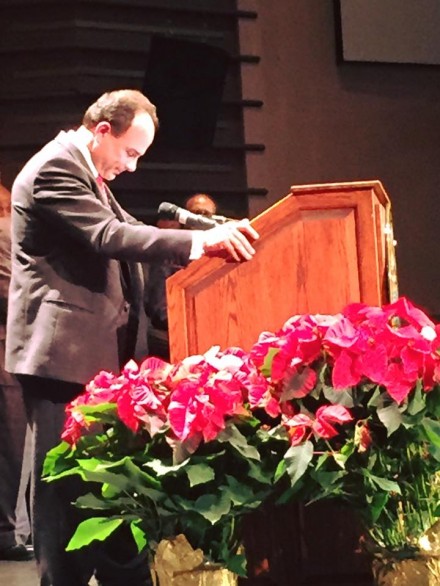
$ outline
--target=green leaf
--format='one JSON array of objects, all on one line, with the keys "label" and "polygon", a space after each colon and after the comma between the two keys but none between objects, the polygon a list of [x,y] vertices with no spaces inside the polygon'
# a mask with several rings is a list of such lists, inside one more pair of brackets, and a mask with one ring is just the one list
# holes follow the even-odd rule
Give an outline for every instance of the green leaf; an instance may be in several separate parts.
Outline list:
[{"label": "green leaf", "polygon": [[377,410],[377,414],[380,420],[387,430],[388,437],[398,429],[402,423],[403,419],[397,403],[392,403],[386,407],[378,408]]},{"label": "green leaf", "polygon": [[133,461],[128,455],[117,462],[103,462],[95,459],[81,460],[77,460],[83,470],[84,479],[91,481],[106,483],[110,484],[122,491],[136,490],[135,492],[148,495],[149,488],[159,489],[161,485],[159,481],[149,474],[145,472],[137,465]]},{"label": "green leaf", "polygon": [[296,446],[291,446],[287,451],[284,457],[287,472],[290,478],[292,488],[304,474],[313,456],[313,446],[312,442],[308,441],[303,444]]},{"label": "green leaf", "polygon": [[79,508],[98,510],[108,510],[115,509],[115,507],[122,507],[127,508],[127,504],[128,505],[132,503],[132,499],[127,497],[123,497],[116,499],[109,500],[108,498],[98,496],[92,493],[88,493],[85,495],[83,495],[77,498],[74,504]]},{"label": "green leaf", "polygon": [[324,452],[326,453],[321,454],[318,459],[315,465],[314,466],[314,470],[318,471],[319,470],[320,470],[329,459],[330,457],[330,453],[328,452]]},{"label": "green leaf", "polygon": [[267,378],[269,378],[271,374],[271,369],[273,360],[280,350],[280,348],[270,348],[267,353],[265,357],[263,365],[261,369],[261,374]]},{"label": "green leaf", "polygon": [[285,460],[281,460],[278,464],[275,471],[274,476],[274,481],[277,482],[284,476],[287,470],[287,464]]},{"label": "green leaf", "polygon": [[248,443],[246,438],[237,428],[233,423],[229,423],[223,431],[218,435],[217,440],[221,443],[227,443],[237,451],[246,459],[251,459],[260,461],[260,454],[256,448]]},{"label": "green leaf", "polygon": [[114,403],[107,402],[109,403],[102,403],[95,405],[82,405],[77,408],[85,415],[90,415],[88,414],[96,415],[108,413],[117,413],[117,405]]},{"label": "green leaf", "polygon": [[410,415],[415,415],[419,413],[425,409],[426,405],[426,393],[422,389],[422,384],[420,380],[417,383],[416,388],[413,395],[410,399],[408,404],[407,413]]},{"label": "green leaf", "polygon": [[380,516],[389,499],[389,493],[381,492],[374,494],[372,500],[370,504],[367,508],[369,512],[371,518],[371,522],[375,523]]},{"label": "green leaf", "polygon": [[339,467],[344,470],[348,457],[348,456],[339,452],[333,452],[333,456],[334,460]]},{"label": "green leaf", "polygon": [[66,551],[70,551],[81,548],[88,545],[94,541],[104,541],[123,523],[123,519],[119,518],[98,517],[94,517],[81,522],[78,526],[67,546]]},{"label": "green leaf", "polygon": [[72,465],[69,461],[69,456],[71,463],[72,459],[73,449],[71,445],[64,441],[63,441],[49,451],[46,456],[43,466],[43,471],[42,473],[43,477],[49,476],[50,477],[55,477],[67,467]]},{"label": "green leaf", "polygon": [[375,409],[378,408],[382,398],[381,392],[379,386],[376,386],[372,395],[368,402],[367,406],[371,409]]},{"label": "green leaf", "polygon": [[272,471],[270,470],[266,472],[263,468],[254,461],[249,459],[248,463],[249,469],[247,473],[248,477],[262,484],[272,484]]},{"label": "green leaf", "polygon": [[424,418],[422,421],[422,426],[425,433],[426,437],[430,442],[437,447],[440,447],[440,422],[429,418]]},{"label": "green leaf", "polygon": [[212,524],[214,524],[219,521],[221,517],[229,513],[231,508],[231,501],[228,495],[222,492],[216,496],[212,495],[204,495],[200,497],[195,501],[194,506],[195,510]]},{"label": "green leaf", "polygon": [[168,474],[173,473],[187,466],[189,462],[189,458],[184,459],[186,460],[181,461],[177,464],[170,465],[165,463],[159,459],[155,459],[145,463],[144,466],[152,469],[158,477],[165,476]]},{"label": "green leaf", "polygon": [[190,465],[185,468],[186,473],[190,482],[190,487],[196,486],[201,484],[205,484],[215,479],[215,473],[212,467],[206,464],[200,463],[201,464]]},{"label": "green leaf", "polygon": [[350,440],[349,440],[341,447],[340,452],[347,460],[356,450],[356,446],[354,440],[354,439]]},{"label": "green leaf", "polygon": [[347,408],[354,408],[353,392],[351,388],[343,389],[338,389],[337,391],[332,387],[324,385],[323,389],[323,393],[325,397],[330,403],[334,404],[338,404],[346,407]]},{"label": "green leaf", "polygon": [[130,523],[130,528],[139,553],[144,550],[148,542],[145,532],[139,527],[138,522],[134,521]]},{"label": "green leaf", "polygon": [[241,507],[251,506],[253,509],[261,503],[261,498],[267,493],[263,491],[257,494],[255,487],[246,485],[243,481],[237,479],[229,475],[226,476],[227,484],[228,485],[220,487],[220,490],[224,492],[227,497],[231,500],[234,506]]},{"label": "green leaf", "polygon": [[363,474],[368,477],[371,481],[374,484],[383,490],[389,492],[393,492],[400,495],[401,491],[399,484],[397,482],[371,474],[372,473],[365,469]]},{"label": "green leaf", "polygon": [[339,493],[339,489],[342,485],[341,480],[348,475],[343,471],[338,471],[326,472],[320,471],[322,472],[311,472],[314,479],[324,490],[326,496],[336,492]]},{"label": "green leaf", "polygon": [[246,578],[247,576],[247,562],[245,554],[237,554],[232,557],[228,558],[226,565],[227,569],[237,575]]},{"label": "green leaf", "polygon": [[426,399],[427,409],[430,414],[436,419],[440,419],[440,385],[436,384],[433,389],[426,394]]}]

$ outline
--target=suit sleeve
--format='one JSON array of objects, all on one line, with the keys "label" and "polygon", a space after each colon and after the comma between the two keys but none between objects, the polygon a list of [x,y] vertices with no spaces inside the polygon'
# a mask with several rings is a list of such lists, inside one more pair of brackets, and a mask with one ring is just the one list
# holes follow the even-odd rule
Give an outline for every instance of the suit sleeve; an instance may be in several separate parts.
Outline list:
[{"label": "suit sleeve", "polygon": [[[191,231],[175,230],[163,230],[140,223],[131,223],[135,219],[128,215],[120,220],[111,209],[100,200],[94,190],[91,177],[82,166],[74,161],[60,158],[44,164],[35,177],[33,195],[33,212],[50,225],[62,229],[64,234],[85,243],[98,253],[111,258],[122,260],[143,262],[164,258],[169,258],[178,263],[185,264],[189,258],[192,242]],[[130,217],[130,222],[125,221]]]}]

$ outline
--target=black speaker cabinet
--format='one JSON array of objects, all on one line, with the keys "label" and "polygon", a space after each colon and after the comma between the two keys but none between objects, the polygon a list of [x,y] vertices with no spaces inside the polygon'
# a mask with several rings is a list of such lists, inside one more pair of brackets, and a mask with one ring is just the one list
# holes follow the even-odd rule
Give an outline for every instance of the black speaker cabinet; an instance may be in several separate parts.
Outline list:
[{"label": "black speaker cabinet", "polygon": [[156,140],[158,144],[176,148],[204,148],[212,145],[221,104],[225,79],[230,58],[226,51],[205,43],[158,36],[152,37],[143,87],[143,91],[156,106],[160,124]]}]

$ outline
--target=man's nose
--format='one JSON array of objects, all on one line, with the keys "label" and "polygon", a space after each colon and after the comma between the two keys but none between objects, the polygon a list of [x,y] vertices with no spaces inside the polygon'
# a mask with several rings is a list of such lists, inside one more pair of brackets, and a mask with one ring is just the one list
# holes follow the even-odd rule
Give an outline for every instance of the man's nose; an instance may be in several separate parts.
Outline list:
[{"label": "man's nose", "polygon": [[133,172],[136,170],[137,166],[137,160],[131,160],[126,163],[126,170],[129,172]]}]

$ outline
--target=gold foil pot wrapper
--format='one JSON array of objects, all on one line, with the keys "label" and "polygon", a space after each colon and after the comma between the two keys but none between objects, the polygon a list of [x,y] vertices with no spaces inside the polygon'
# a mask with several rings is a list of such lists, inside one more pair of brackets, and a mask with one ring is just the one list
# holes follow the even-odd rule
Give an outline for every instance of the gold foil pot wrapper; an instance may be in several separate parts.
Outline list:
[{"label": "gold foil pot wrapper", "polygon": [[415,558],[398,559],[390,557],[377,558],[373,560],[373,564],[372,568],[376,586],[440,586],[440,521],[437,521],[419,540],[419,550]]},{"label": "gold foil pot wrapper", "polygon": [[372,568],[376,586],[440,586],[440,559],[437,557],[419,557],[421,558],[394,560],[384,560],[374,559]]},{"label": "gold foil pot wrapper", "polygon": [[184,535],[179,535],[169,540],[162,540],[158,545],[151,570],[154,586],[237,586],[238,582],[237,575],[215,564],[204,563],[204,552],[200,549],[194,550],[188,542]]},{"label": "gold foil pot wrapper", "polygon": [[[420,550],[423,555],[440,557],[440,520],[438,520],[425,534],[424,536],[420,538],[419,543]],[[439,583],[440,586],[440,580]]]}]

